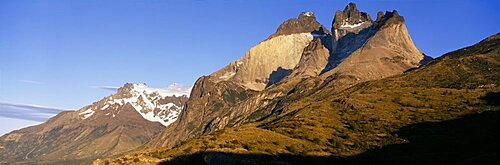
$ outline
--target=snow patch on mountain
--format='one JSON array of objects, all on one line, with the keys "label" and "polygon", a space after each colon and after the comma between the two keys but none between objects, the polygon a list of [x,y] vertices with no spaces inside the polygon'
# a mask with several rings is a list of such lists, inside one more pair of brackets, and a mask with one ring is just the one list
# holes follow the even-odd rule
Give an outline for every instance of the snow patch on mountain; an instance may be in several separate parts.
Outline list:
[{"label": "snow patch on mountain", "polygon": [[314,15],[314,13],[312,12],[304,12],[303,15],[305,16],[309,16],[309,17]]},{"label": "snow patch on mountain", "polygon": [[86,119],[91,116],[95,113],[95,111],[91,109],[88,109],[78,114],[83,117],[82,118],[82,119]]},{"label": "snow patch on mountain", "polygon": [[340,27],[341,28],[355,28],[360,26],[364,24],[365,23],[367,22],[363,22],[355,24],[349,24],[348,22],[344,22]]}]

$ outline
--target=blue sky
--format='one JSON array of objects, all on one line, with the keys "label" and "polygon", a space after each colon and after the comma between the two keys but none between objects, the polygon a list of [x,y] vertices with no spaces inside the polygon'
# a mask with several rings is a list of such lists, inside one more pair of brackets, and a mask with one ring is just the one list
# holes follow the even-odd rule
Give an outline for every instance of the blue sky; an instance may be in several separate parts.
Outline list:
[{"label": "blue sky", "polygon": [[[301,11],[313,11],[320,22],[329,28],[335,11],[343,9],[350,1],[336,0],[292,1],[288,0],[258,1],[238,0],[234,1],[182,0],[109,1],[94,0],[34,1],[2,0],[0,4],[0,112],[17,112],[11,105],[21,105],[28,104],[33,107],[55,107],[61,109],[75,110],[114,92],[96,87],[105,86],[120,86],[127,82],[143,82],[153,87],[165,87],[172,83],[180,83],[190,87],[199,76],[209,74],[242,56],[250,48],[272,34],[281,23],[287,19],[298,16]],[[410,34],[417,46],[425,53],[433,57],[437,57],[444,53],[475,43],[488,36],[500,31],[500,1],[450,0],[367,0],[355,1],[360,9],[375,17],[377,11],[396,10],[405,17]],[[0,116],[0,134],[29,125],[38,124],[40,120],[20,120],[8,115]],[[19,112],[23,111],[24,107],[18,108]]]}]

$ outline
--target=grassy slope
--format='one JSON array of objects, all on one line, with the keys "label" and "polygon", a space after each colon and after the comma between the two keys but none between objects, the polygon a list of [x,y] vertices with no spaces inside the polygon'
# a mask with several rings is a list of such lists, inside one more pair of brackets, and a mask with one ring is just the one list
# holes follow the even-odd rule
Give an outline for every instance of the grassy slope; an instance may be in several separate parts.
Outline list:
[{"label": "grassy slope", "polygon": [[[472,138],[461,139],[482,130],[465,127],[471,124],[480,124],[476,119],[468,119],[469,115],[488,114],[482,121],[490,121],[488,117],[499,116],[493,111],[499,109],[500,80],[498,74],[500,70],[500,39],[496,38],[473,46],[449,53],[429,64],[421,68],[396,76],[381,80],[362,83],[339,93],[335,93],[327,89],[306,98],[299,99],[288,107],[296,107],[292,112],[260,122],[214,132],[186,142],[172,149],[163,149],[130,155],[116,159],[106,160],[113,163],[144,163],[171,160],[163,164],[190,163],[201,163],[215,157],[217,162],[242,163],[255,162],[259,163],[286,162],[321,164],[334,162],[357,163],[374,160],[381,162],[397,163],[421,162],[434,163],[441,162],[462,162],[482,156],[486,153],[466,150],[467,147],[480,150],[485,148],[474,148],[485,143],[484,141],[468,141]],[[455,145],[467,146],[462,150],[440,150]],[[415,146],[424,134],[432,137],[421,145]],[[487,127],[496,124],[498,120],[490,120],[495,124],[481,126],[498,132],[498,127]],[[498,141],[492,141],[490,145],[498,147]],[[500,137],[494,133],[484,136],[493,137]],[[395,150],[388,149],[390,146],[397,146]],[[457,132],[446,132],[455,128]],[[461,128],[470,128],[461,132]],[[392,159],[383,159],[389,155]],[[466,144],[477,143],[471,146]],[[411,146],[406,148],[400,146]]]}]

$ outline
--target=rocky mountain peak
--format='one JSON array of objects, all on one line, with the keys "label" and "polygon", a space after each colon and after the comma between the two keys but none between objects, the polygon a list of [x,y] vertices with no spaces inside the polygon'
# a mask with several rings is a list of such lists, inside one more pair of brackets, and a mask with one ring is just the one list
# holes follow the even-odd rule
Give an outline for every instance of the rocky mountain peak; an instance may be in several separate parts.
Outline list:
[{"label": "rocky mountain peak", "polygon": [[242,58],[231,63],[218,71],[211,74],[210,79],[217,83],[223,81],[229,81],[243,86],[247,89],[258,91],[265,89],[269,85],[288,74],[296,66],[300,59],[304,48],[315,38],[322,38],[330,40],[330,32],[321,24],[317,21],[313,12],[302,12],[297,17],[286,21],[280,25],[275,33],[246,52]]},{"label": "rocky mountain peak", "polygon": [[315,14],[314,16],[314,12],[303,12],[299,15],[298,19],[316,19]]},{"label": "rocky mountain peak", "polygon": [[398,12],[395,10],[391,11],[386,11],[385,14],[382,14],[382,12],[378,12],[377,17],[376,23],[381,24],[395,24],[404,23],[405,20],[404,20],[403,16],[400,16]]},{"label": "rocky mountain peak", "polygon": [[357,5],[355,3],[351,2],[344,8],[344,11],[349,10],[357,10]]},{"label": "rocky mountain peak", "polygon": [[360,12],[357,8],[356,4],[352,3],[349,3],[345,8],[343,11],[336,11],[334,19],[332,23],[332,27],[333,29],[346,28],[352,28],[360,26],[364,23],[366,22],[371,23],[372,21],[370,15],[365,12]]},{"label": "rocky mountain peak", "polygon": [[137,84],[131,83],[127,83],[125,84],[121,87],[117,89],[117,93],[122,94],[129,93],[138,87],[147,88],[147,84],[143,83]]},{"label": "rocky mountain peak", "polygon": [[377,17],[376,22],[380,21],[384,15],[384,12],[380,11],[378,12],[377,13]]},{"label": "rocky mountain peak", "polygon": [[[332,22],[332,46],[333,52],[339,52],[337,47],[342,44],[340,40],[345,36],[349,34],[348,38],[353,38],[348,42],[343,41],[348,45],[356,45],[353,47],[358,47],[363,43],[359,40],[364,40],[353,36],[359,36],[366,39],[368,35],[363,36],[357,35],[357,34],[373,25],[373,22],[369,14],[359,11],[354,3],[349,3],[343,11],[337,11],[334,18]],[[345,58],[346,54],[345,52],[344,55],[338,56],[338,60]],[[348,52],[353,50],[340,50]]]},{"label": "rocky mountain peak", "polygon": [[350,16],[352,12],[353,15],[356,15],[360,13],[361,12],[357,9],[357,5],[356,4],[351,2],[352,3],[350,3],[344,8],[343,12],[349,15],[347,16]]},{"label": "rocky mountain peak", "polygon": [[[304,33],[309,33],[323,29],[323,31],[326,31],[326,28],[316,20],[316,18],[313,12],[301,12],[297,18],[290,19],[282,23],[278,28],[276,32],[277,33],[272,34],[267,40],[278,36],[285,35]],[[325,33],[329,33],[331,32],[327,32]]]}]

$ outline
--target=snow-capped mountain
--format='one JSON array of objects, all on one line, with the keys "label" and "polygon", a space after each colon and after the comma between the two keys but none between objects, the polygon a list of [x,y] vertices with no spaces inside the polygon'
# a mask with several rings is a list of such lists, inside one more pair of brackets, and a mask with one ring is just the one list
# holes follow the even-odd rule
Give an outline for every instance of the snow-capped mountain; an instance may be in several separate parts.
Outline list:
[{"label": "snow-capped mountain", "polygon": [[149,87],[145,84],[134,84],[128,83],[117,90],[117,93],[106,97],[101,100],[79,110],[80,119],[85,120],[90,118],[96,114],[101,113],[112,118],[113,118],[120,114],[123,106],[129,104],[146,120],[154,122],[158,122],[165,126],[167,126],[176,120],[178,115],[183,108],[183,104],[187,98],[190,89],[177,84],[173,84],[164,89],[160,88],[153,88]]},{"label": "snow-capped mountain", "polygon": [[[166,88],[151,88],[144,84],[133,84],[127,83],[115,93],[76,111],[63,111],[42,124],[17,130],[0,137],[0,160],[9,161],[21,161],[30,160],[39,162],[71,159],[78,160],[91,160],[102,157],[115,155],[130,151],[144,144],[160,133],[170,124],[176,120],[188,98],[191,89],[178,84],[173,84]],[[50,164],[59,164],[52,162],[46,162]]]}]

